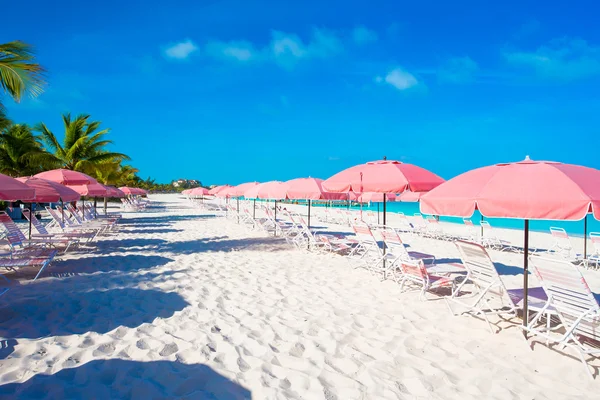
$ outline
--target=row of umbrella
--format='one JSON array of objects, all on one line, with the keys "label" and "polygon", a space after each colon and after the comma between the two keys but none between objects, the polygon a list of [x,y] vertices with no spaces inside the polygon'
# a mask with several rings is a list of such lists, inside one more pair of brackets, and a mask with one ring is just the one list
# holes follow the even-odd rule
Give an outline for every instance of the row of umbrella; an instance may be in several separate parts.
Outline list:
[{"label": "row of umbrella", "polygon": [[117,188],[100,184],[93,178],[86,174],[76,171],[59,169],[43,172],[31,177],[12,178],[0,173],[0,200],[11,201],[19,200],[24,201],[33,201],[47,203],[60,201],[67,202],[79,200],[81,196],[94,197],[124,197],[128,195],[144,195],[148,193],[143,189],[126,187]]},{"label": "row of umbrella", "polygon": [[[534,161],[528,158],[520,162],[497,164],[473,170],[446,181],[431,172],[417,166],[396,161],[382,160],[354,166],[338,173],[324,181],[312,178],[303,178],[285,182],[272,181],[261,184],[251,182],[233,187],[225,185],[214,188],[208,194],[224,197],[240,197],[267,199],[336,199],[328,196],[345,193],[345,199],[353,200],[352,194],[358,194],[357,200],[382,201],[384,208],[384,226],[386,223],[385,209],[387,201],[395,198],[389,194],[399,194],[402,201],[420,201],[421,213],[442,216],[471,217],[477,209],[485,217],[524,219],[524,286],[526,293],[524,303],[524,324],[527,320],[527,308],[529,220],[584,220],[584,237],[587,237],[587,215],[591,213],[600,221],[600,170],[576,165],[545,161]],[[585,254],[587,241],[583,241]]]}]

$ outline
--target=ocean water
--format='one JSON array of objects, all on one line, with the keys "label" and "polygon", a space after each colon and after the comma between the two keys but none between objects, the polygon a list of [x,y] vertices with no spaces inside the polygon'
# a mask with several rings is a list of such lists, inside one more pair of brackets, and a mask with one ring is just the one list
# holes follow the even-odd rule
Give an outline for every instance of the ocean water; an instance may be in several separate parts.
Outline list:
[{"label": "ocean water", "polygon": [[[584,228],[584,221],[540,221],[532,220],[530,223],[530,230],[545,232],[549,232],[549,227],[559,227],[565,229],[570,235],[577,236],[583,236]],[[409,202],[390,202],[386,204],[387,212],[392,212],[396,213],[401,212],[408,216],[411,216],[420,212],[419,207],[419,203]],[[493,227],[522,230],[524,227],[524,221],[519,219],[493,218],[485,218]],[[600,232],[600,221],[596,220],[591,214],[587,216],[588,227],[587,232]],[[383,203],[372,203],[369,205],[363,205],[362,210],[370,210],[383,212]],[[456,217],[440,217],[440,221],[444,221],[454,223],[463,223],[463,219]],[[481,214],[476,210],[474,214],[470,219],[477,226],[481,219]],[[360,210],[360,206],[352,206],[352,210]]]}]

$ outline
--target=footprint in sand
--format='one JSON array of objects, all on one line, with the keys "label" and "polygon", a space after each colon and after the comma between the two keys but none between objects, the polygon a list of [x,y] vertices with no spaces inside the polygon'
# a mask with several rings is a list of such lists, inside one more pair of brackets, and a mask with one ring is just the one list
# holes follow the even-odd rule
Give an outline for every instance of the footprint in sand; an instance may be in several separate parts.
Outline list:
[{"label": "footprint in sand", "polygon": [[84,338],[84,339],[80,344],[78,347],[81,348],[86,348],[94,345],[95,344],[95,340],[91,337],[88,336]]},{"label": "footprint in sand", "polygon": [[112,342],[110,343],[106,343],[101,345],[92,353],[94,357],[104,355],[112,355],[116,349],[114,344]]},{"label": "footprint in sand", "polygon": [[290,349],[289,354],[296,357],[302,357],[303,354],[305,350],[305,346],[301,343],[296,343],[295,346]]},{"label": "footprint in sand", "polygon": [[169,343],[171,344],[166,344],[159,354],[160,356],[167,357],[177,352],[179,349],[176,343]]}]

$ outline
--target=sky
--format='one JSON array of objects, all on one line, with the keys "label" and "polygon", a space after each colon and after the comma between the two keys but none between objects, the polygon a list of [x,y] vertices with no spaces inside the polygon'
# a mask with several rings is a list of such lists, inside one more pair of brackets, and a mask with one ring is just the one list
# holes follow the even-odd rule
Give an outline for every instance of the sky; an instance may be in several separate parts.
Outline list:
[{"label": "sky", "polygon": [[0,41],[22,40],[35,46],[38,60],[47,70],[48,85],[43,96],[16,104],[3,95],[10,117],[17,122],[45,122],[54,133],[61,133],[61,113],[88,114],[111,130],[114,150],[128,154],[141,175],[165,183],[177,178],[200,179],[204,185],[290,179],[309,176],[325,178],[356,164],[385,157],[422,166],[447,179],[471,169],[496,163],[531,159],[560,161],[600,168],[600,31],[596,25],[600,6],[591,1],[564,2],[400,1],[252,1],[172,0],[36,1],[29,1],[25,14],[21,2],[4,4],[2,13],[24,17],[3,18]]}]

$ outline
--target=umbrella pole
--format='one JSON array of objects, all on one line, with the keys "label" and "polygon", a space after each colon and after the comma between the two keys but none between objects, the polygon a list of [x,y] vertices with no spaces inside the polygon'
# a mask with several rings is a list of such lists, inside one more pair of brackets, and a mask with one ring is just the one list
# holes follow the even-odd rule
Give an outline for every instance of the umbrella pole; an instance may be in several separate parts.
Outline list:
[{"label": "umbrella pole", "polygon": [[[382,263],[383,261],[383,273],[384,281],[386,278],[386,260],[385,256],[386,252],[386,246],[384,241],[383,246],[383,253],[384,257]],[[383,224],[385,230],[386,222],[386,193],[384,193],[383,200]]]},{"label": "umbrella pole", "polygon": [[237,208],[237,222],[239,225],[239,197],[236,198]]},{"label": "umbrella pole", "polygon": [[94,197],[94,215],[96,219],[97,217],[97,199],[98,198]]},{"label": "umbrella pole", "polygon": [[65,218],[64,220],[64,204],[62,200],[63,199],[60,199],[61,203],[62,220],[62,223],[64,227]]},{"label": "umbrella pole", "polygon": [[104,214],[107,215],[107,204],[108,198],[106,197],[104,197]]},{"label": "umbrella pole", "polygon": [[32,221],[32,215],[33,203],[30,203],[29,216],[29,240],[31,243],[31,237],[32,231],[31,233],[32,228],[32,224],[31,219]]},{"label": "umbrella pole", "polygon": [[253,199],[253,219],[256,219],[256,199],[257,198]]},{"label": "umbrella pole", "polygon": [[[480,230],[481,240],[483,243],[484,229],[484,228],[482,224],[480,224]],[[484,220],[484,216],[482,214],[481,216],[481,222],[485,221]]]},{"label": "umbrella pole", "polygon": [[311,220],[310,222],[311,212],[311,201],[309,198],[308,203],[308,227],[310,230]]},{"label": "umbrella pole", "polygon": [[379,202],[377,202],[378,220],[378,226],[380,223],[380,207]]},{"label": "umbrella pole", "polygon": [[277,222],[276,224],[277,216],[277,200],[275,200],[274,203],[274,211],[275,227],[274,236],[278,235],[277,234]]},{"label": "umbrella pole", "polygon": [[[525,328],[528,324],[528,263],[529,241],[529,220],[524,220],[524,264],[523,291],[524,289],[523,298],[523,325]],[[524,330],[525,337],[527,337],[527,332],[528,331]]]},{"label": "umbrella pole", "polygon": [[584,219],[584,237],[583,252],[584,260],[587,260],[587,213]]}]

